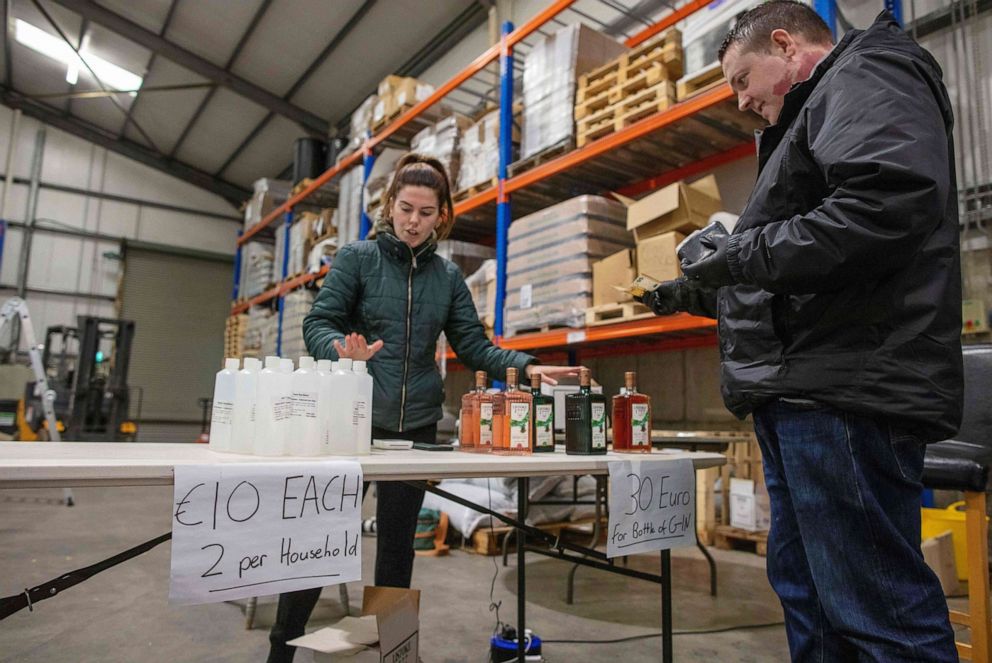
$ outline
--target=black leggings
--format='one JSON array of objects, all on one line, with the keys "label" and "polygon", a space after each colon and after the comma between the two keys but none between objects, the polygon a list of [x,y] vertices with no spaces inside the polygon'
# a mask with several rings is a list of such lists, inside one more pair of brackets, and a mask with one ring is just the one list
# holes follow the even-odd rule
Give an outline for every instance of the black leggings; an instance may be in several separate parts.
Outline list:
[{"label": "black leggings", "polygon": [[[377,482],[377,488],[375,585],[409,588],[415,554],[413,547],[418,516],[424,497],[424,491],[401,482]],[[304,634],[307,621],[319,598],[321,587],[280,594],[276,618],[270,633],[270,650],[267,663],[290,663],[295,653],[295,648],[285,643]],[[436,443],[436,424],[402,433],[373,428],[373,437],[381,439],[407,439],[415,442]]]}]

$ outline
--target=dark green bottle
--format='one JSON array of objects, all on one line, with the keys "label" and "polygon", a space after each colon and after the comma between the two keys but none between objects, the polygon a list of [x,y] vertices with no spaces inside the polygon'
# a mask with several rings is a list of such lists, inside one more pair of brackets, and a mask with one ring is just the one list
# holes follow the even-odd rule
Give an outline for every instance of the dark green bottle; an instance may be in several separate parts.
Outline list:
[{"label": "dark green bottle", "polygon": [[566,418],[566,453],[587,455],[607,453],[606,432],[606,414],[607,410],[606,397],[601,394],[591,393],[591,371],[583,367],[580,371],[580,387],[578,393],[569,394],[565,396]]},{"label": "dark green bottle", "polygon": [[533,401],[533,418],[534,444],[533,449],[534,453],[555,451],[554,428],[554,398],[541,393],[541,385],[542,379],[540,374],[534,373],[531,377],[531,390]]}]

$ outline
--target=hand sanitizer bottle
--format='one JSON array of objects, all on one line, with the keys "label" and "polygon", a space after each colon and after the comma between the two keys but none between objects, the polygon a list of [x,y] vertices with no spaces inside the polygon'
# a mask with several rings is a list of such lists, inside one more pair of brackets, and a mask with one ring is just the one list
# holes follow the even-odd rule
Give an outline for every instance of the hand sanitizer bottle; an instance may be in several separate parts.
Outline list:
[{"label": "hand sanitizer bottle", "polygon": [[245,358],[243,362],[244,368],[237,374],[235,382],[235,400],[230,451],[237,453],[248,454],[253,453],[255,428],[255,412],[259,372],[261,368],[261,361],[255,358]]}]

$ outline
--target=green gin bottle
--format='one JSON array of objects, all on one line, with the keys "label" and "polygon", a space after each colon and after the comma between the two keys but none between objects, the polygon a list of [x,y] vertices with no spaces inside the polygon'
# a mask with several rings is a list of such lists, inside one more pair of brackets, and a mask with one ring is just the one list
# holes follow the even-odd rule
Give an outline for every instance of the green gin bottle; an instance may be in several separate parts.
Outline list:
[{"label": "green gin bottle", "polygon": [[606,427],[607,404],[605,395],[591,393],[591,371],[583,367],[580,371],[580,387],[577,393],[569,394],[565,396],[566,418],[566,454],[607,454]]}]

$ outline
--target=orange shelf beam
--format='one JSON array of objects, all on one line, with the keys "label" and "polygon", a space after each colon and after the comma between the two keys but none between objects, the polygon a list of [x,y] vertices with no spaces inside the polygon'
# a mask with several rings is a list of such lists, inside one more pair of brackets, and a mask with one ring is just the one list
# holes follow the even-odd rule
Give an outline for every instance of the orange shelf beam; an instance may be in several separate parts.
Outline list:
[{"label": "orange shelf beam", "polygon": [[692,14],[708,5],[713,0],[694,0],[679,8],[663,18],[656,24],[631,37],[626,41],[626,45],[631,48],[640,44],[677,23]]},{"label": "orange shelf beam", "polygon": [[705,158],[682,167],[667,171],[657,176],[622,187],[615,192],[628,197],[636,197],[643,193],[654,190],[675,182],[709,171],[718,167],[747,157],[756,158],[756,147],[754,143],[749,141],[723,152]]},{"label": "orange shelf beam", "polygon": [[322,277],[328,273],[329,269],[325,264],[318,272],[300,275],[287,280],[248,300],[232,306],[231,315],[235,315],[243,312],[256,305],[266,302],[283,295],[295,289],[318,279]]}]

